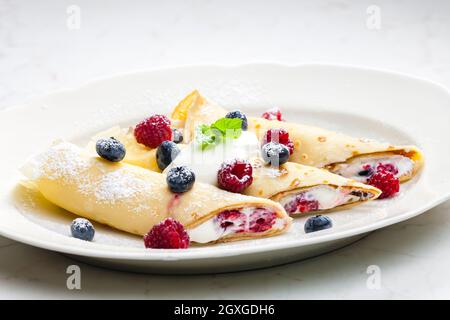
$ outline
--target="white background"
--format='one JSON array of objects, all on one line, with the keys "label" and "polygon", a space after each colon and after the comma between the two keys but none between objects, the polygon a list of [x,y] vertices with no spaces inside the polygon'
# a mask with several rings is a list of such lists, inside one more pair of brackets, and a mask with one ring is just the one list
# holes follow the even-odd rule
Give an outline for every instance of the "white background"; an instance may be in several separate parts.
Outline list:
[{"label": "white background", "polygon": [[[91,79],[126,72],[168,66],[205,63],[232,64],[251,62],[280,62],[290,64],[320,62],[361,65],[404,72],[429,79],[450,87],[450,1],[419,1],[336,1],[131,1],[50,1],[0,0],[0,108],[25,103],[31,99],[62,88],[77,86]],[[82,289],[70,291],[66,287],[66,267],[75,262],[61,255],[30,247],[0,237],[0,298],[207,298],[218,299],[231,298],[266,299],[354,298],[450,298],[450,201],[414,219],[380,230],[353,245],[326,255],[301,262],[269,269],[232,274],[182,277],[130,274],[105,270],[78,263],[82,272]],[[378,265],[381,271],[381,289],[371,289],[366,286],[369,265]],[[72,4],[81,9],[80,29],[69,29],[67,9]],[[381,10],[380,29],[368,28],[367,21],[372,17],[366,11],[372,4]]]}]

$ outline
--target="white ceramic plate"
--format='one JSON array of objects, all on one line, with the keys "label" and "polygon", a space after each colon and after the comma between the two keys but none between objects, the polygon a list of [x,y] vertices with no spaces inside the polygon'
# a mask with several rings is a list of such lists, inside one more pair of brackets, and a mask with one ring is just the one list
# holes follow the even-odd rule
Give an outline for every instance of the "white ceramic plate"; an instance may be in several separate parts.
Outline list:
[{"label": "white ceramic plate", "polygon": [[[136,73],[95,81],[80,88],[53,94],[21,107],[10,108],[0,113],[1,144],[0,171],[0,234],[31,245],[64,253],[88,262],[110,267],[136,271],[166,273],[195,273],[233,271],[269,266],[297,260],[329,251],[356,240],[368,232],[411,218],[444,201],[450,197],[449,143],[450,95],[446,89],[436,84],[399,74],[351,67],[318,65],[287,66],[267,64],[256,64],[234,67],[203,66],[178,68]],[[288,233],[278,237],[179,250],[144,250],[141,239],[97,225],[96,239],[92,244],[69,237],[69,225],[74,216],[45,202],[37,195],[17,186],[20,176],[17,169],[31,154],[44,150],[55,138],[62,138],[82,144],[94,133],[116,124],[129,125],[155,112],[166,113],[194,87],[226,107],[242,109],[248,113],[257,115],[269,107],[278,106],[284,110],[285,117],[291,121],[322,126],[357,136],[380,139],[400,144],[416,144],[422,148],[426,157],[426,164],[422,172],[413,180],[403,185],[401,194],[393,199],[378,201],[329,214],[335,223],[332,229],[306,235],[303,231],[304,218],[297,219]]]}]

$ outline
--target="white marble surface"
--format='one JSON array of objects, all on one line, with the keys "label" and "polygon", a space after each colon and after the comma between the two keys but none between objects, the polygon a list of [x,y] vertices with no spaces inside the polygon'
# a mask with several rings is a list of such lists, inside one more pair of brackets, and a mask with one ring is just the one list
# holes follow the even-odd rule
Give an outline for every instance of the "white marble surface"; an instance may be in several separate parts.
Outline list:
[{"label": "white marble surface", "polygon": [[[76,86],[90,79],[128,71],[167,66],[202,63],[233,64],[260,61],[291,63],[324,62],[361,65],[395,70],[434,80],[450,87],[450,2],[444,0],[422,1],[191,1],[50,1],[0,0],[0,108],[21,104],[33,98],[61,88]],[[34,248],[0,237],[0,298],[250,298],[301,299],[322,298],[450,298],[450,216],[450,201],[412,220],[377,231],[355,244],[327,255],[301,262],[269,269],[234,274],[180,277],[130,274],[105,270],[81,264],[82,290],[68,290],[66,286],[66,267],[75,262],[61,255]],[[366,286],[368,265],[378,265],[381,271],[381,288],[371,290]],[[82,9],[80,29],[68,29],[66,9],[72,4]],[[366,27],[367,16],[366,9],[375,4],[381,11],[380,30]]]}]

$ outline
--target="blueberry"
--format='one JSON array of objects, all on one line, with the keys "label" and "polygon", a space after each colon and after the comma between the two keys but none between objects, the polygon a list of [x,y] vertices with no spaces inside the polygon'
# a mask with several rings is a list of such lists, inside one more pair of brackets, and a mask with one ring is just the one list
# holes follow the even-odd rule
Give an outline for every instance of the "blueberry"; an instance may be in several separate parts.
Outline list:
[{"label": "blueberry", "polygon": [[350,195],[352,195],[356,197],[358,197],[362,199],[365,199],[369,197],[369,193],[367,192],[362,191],[358,190],[354,190],[356,191],[352,191],[351,190]]},{"label": "blueberry", "polygon": [[229,118],[237,118],[242,120],[242,130],[246,131],[248,127],[248,123],[246,115],[239,110],[235,110],[230,112],[224,117]]},{"label": "blueberry", "polygon": [[307,233],[318,231],[330,228],[332,227],[332,222],[330,218],[326,216],[320,215],[315,215],[317,216],[310,217],[305,223],[304,227],[304,231]]},{"label": "blueberry", "polygon": [[172,141],[177,144],[182,142],[183,140],[183,135],[181,131],[181,130],[175,128],[173,129],[172,130],[173,134],[173,138]]},{"label": "blueberry", "polygon": [[270,165],[275,166],[283,164],[287,162],[289,158],[290,154],[289,150],[285,145],[275,142],[270,142],[262,146],[262,156],[265,162]]},{"label": "blueberry", "polygon": [[158,167],[162,170],[164,170],[175,158],[180,152],[180,150],[176,143],[172,141],[163,141],[157,149],[156,154],[156,158]]},{"label": "blueberry", "polygon": [[179,166],[172,168],[168,171],[166,180],[170,190],[175,193],[182,193],[187,191],[191,189],[195,181],[195,175],[192,170],[185,166]]},{"label": "blueberry", "polygon": [[350,195],[356,196],[354,197],[359,197],[361,198],[363,194],[362,191],[356,190],[353,191],[352,192],[351,190]]},{"label": "blueberry", "polygon": [[358,175],[361,176],[371,176],[373,174],[373,170],[372,168],[368,168],[358,172]]},{"label": "blueberry", "polygon": [[76,219],[72,221],[71,228],[71,233],[73,237],[79,239],[87,241],[92,241],[94,237],[95,233],[95,231],[94,227],[90,221],[86,219],[82,218],[76,218]]},{"label": "blueberry", "polygon": [[103,138],[98,140],[96,144],[96,150],[99,156],[109,161],[113,162],[117,162],[121,161],[125,157],[126,151],[124,145],[113,137],[109,138]]}]

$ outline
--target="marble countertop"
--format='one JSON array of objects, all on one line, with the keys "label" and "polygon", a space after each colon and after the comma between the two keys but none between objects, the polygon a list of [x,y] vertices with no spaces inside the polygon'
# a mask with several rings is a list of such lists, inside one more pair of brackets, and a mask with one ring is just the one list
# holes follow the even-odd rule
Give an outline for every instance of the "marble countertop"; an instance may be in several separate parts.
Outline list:
[{"label": "marble countertop", "polygon": [[[0,108],[22,104],[34,98],[58,89],[77,86],[91,79],[134,70],[145,70],[165,66],[205,63],[234,64],[253,62],[279,62],[291,64],[321,62],[359,65],[394,70],[433,80],[450,88],[450,21],[448,17],[449,1],[353,1],[349,0],[293,1],[169,1],[52,1],[0,0]],[[317,298],[333,299],[348,298],[450,298],[450,276],[446,273],[450,268],[450,202],[446,202],[416,218],[375,232],[354,244],[326,255],[287,265],[268,269],[230,274],[195,276],[165,276],[132,274],[105,270],[76,262],[62,255],[31,247],[0,237],[0,298],[147,298],[170,299],[204,298],[221,299],[244,298],[304,299]],[[81,267],[81,290],[68,290],[66,267],[75,263]],[[372,266],[376,266],[378,285],[373,285]]]}]

